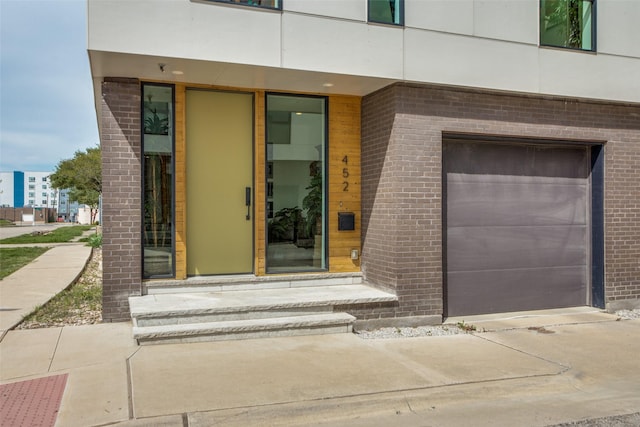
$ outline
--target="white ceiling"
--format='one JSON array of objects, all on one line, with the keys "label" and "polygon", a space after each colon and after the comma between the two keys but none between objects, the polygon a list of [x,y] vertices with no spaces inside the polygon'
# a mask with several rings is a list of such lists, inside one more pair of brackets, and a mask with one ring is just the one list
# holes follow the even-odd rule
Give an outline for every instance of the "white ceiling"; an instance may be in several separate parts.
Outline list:
[{"label": "white ceiling", "polygon": [[[396,80],[389,79],[317,72],[226,63],[126,54],[98,51],[89,51],[93,79],[101,81],[105,77],[129,77],[147,80],[189,83],[252,89],[257,89],[324,94],[339,94],[363,96],[390,84]],[[164,64],[164,73],[159,64]],[[177,71],[183,74],[173,74]]]}]

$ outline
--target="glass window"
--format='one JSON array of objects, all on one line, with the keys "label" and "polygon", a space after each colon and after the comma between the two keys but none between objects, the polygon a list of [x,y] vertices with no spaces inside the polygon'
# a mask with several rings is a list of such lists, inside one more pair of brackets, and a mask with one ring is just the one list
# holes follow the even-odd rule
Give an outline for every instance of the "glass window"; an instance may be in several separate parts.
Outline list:
[{"label": "glass window", "polygon": [[404,25],[404,0],[368,0],[368,21],[372,22],[399,25]]},{"label": "glass window", "polygon": [[42,181],[45,182],[47,181],[47,177],[42,177]]},{"label": "glass window", "polygon": [[547,46],[562,47],[582,50],[595,51],[595,0],[541,0],[540,23],[540,45]]},{"label": "glass window", "polygon": [[42,189],[46,189],[45,190],[47,189],[47,185],[42,185]]},{"label": "glass window", "polygon": [[29,186],[29,190],[33,190],[35,189],[35,185],[31,184]]},{"label": "glass window", "polygon": [[29,177],[28,181],[31,182],[35,182],[36,180],[36,178],[34,177]]},{"label": "glass window", "polygon": [[174,273],[174,212],[173,208],[174,190],[173,168],[174,144],[174,93],[173,86],[145,84],[143,88],[143,118],[143,149],[144,153],[143,172],[143,277],[172,277]]},{"label": "glass window", "polygon": [[47,192],[42,192],[42,197],[47,197]]},{"label": "glass window", "polygon": [[42,202],[40,202],[44,205],[47,205],[47,200],[42,200]]},{"label": "glass window", "polygon": [[35,204],[35,201],[32,199],[29,200],[29,205],[31,206]]},{"label": "glass window", "polygon": [[29,197],[35,197],[35,192],[29,192]]},{"label": "glass window", "polygon": [[215,2],[236,4],[250,6],[266,8],[277,9],[281,9],[282,5],[281,6],[282,0],[209,0]]},{"label": "glass window", "polygon": [[266,105],[266,131],[267,145],[265,184],[267,220],[267,273],[326,270],[326,179],[327,103],[324,97],[294,96],[268,94]]}]

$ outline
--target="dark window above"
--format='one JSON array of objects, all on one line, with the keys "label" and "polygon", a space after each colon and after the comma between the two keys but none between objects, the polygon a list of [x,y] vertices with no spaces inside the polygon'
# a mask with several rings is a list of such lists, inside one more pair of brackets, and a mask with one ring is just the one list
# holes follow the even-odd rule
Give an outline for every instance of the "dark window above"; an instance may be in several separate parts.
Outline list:
[{"label": "dark window above", "polygon": [[591,51],[595,51],[595,17],[595,0],[540,0],[540,45]]},{"label": "dark window above", "polygon": [[368,21],[371,22],[396,25],[404,25],[404,0],[368,0]]},{"label": "dark window above", "polygon": [[276,9],[282,9],[282,0],[208,0],[213,2],[220,3],[236,4],[240,5],[257,7],[261,8]]}]

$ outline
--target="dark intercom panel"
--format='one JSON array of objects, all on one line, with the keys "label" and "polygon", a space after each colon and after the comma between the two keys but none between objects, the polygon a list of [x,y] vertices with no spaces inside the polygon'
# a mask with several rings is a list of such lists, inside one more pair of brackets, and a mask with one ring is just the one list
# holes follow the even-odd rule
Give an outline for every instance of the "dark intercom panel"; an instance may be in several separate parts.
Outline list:
[{"label": "dark intercom panel", "polygon": [[355,214],[352,212],[338,212],[338,231],[355,231]]}]

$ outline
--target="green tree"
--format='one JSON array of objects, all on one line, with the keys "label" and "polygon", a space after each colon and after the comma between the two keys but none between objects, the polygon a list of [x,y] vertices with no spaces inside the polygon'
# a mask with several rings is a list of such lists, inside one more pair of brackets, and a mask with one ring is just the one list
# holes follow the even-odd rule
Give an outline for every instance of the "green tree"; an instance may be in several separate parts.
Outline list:
[{"label": "green tree", "polygon": [[53,187],[60,189],[69,189],[69,199],[88,206],[91,208],[91,223],[95,221],[100,197],[102,190],[101,155],[101,151],[99,147],[85,149],[87,151],[76,151],[73,158],[60,161],[56,167],[55,171],[50,177]]}]

